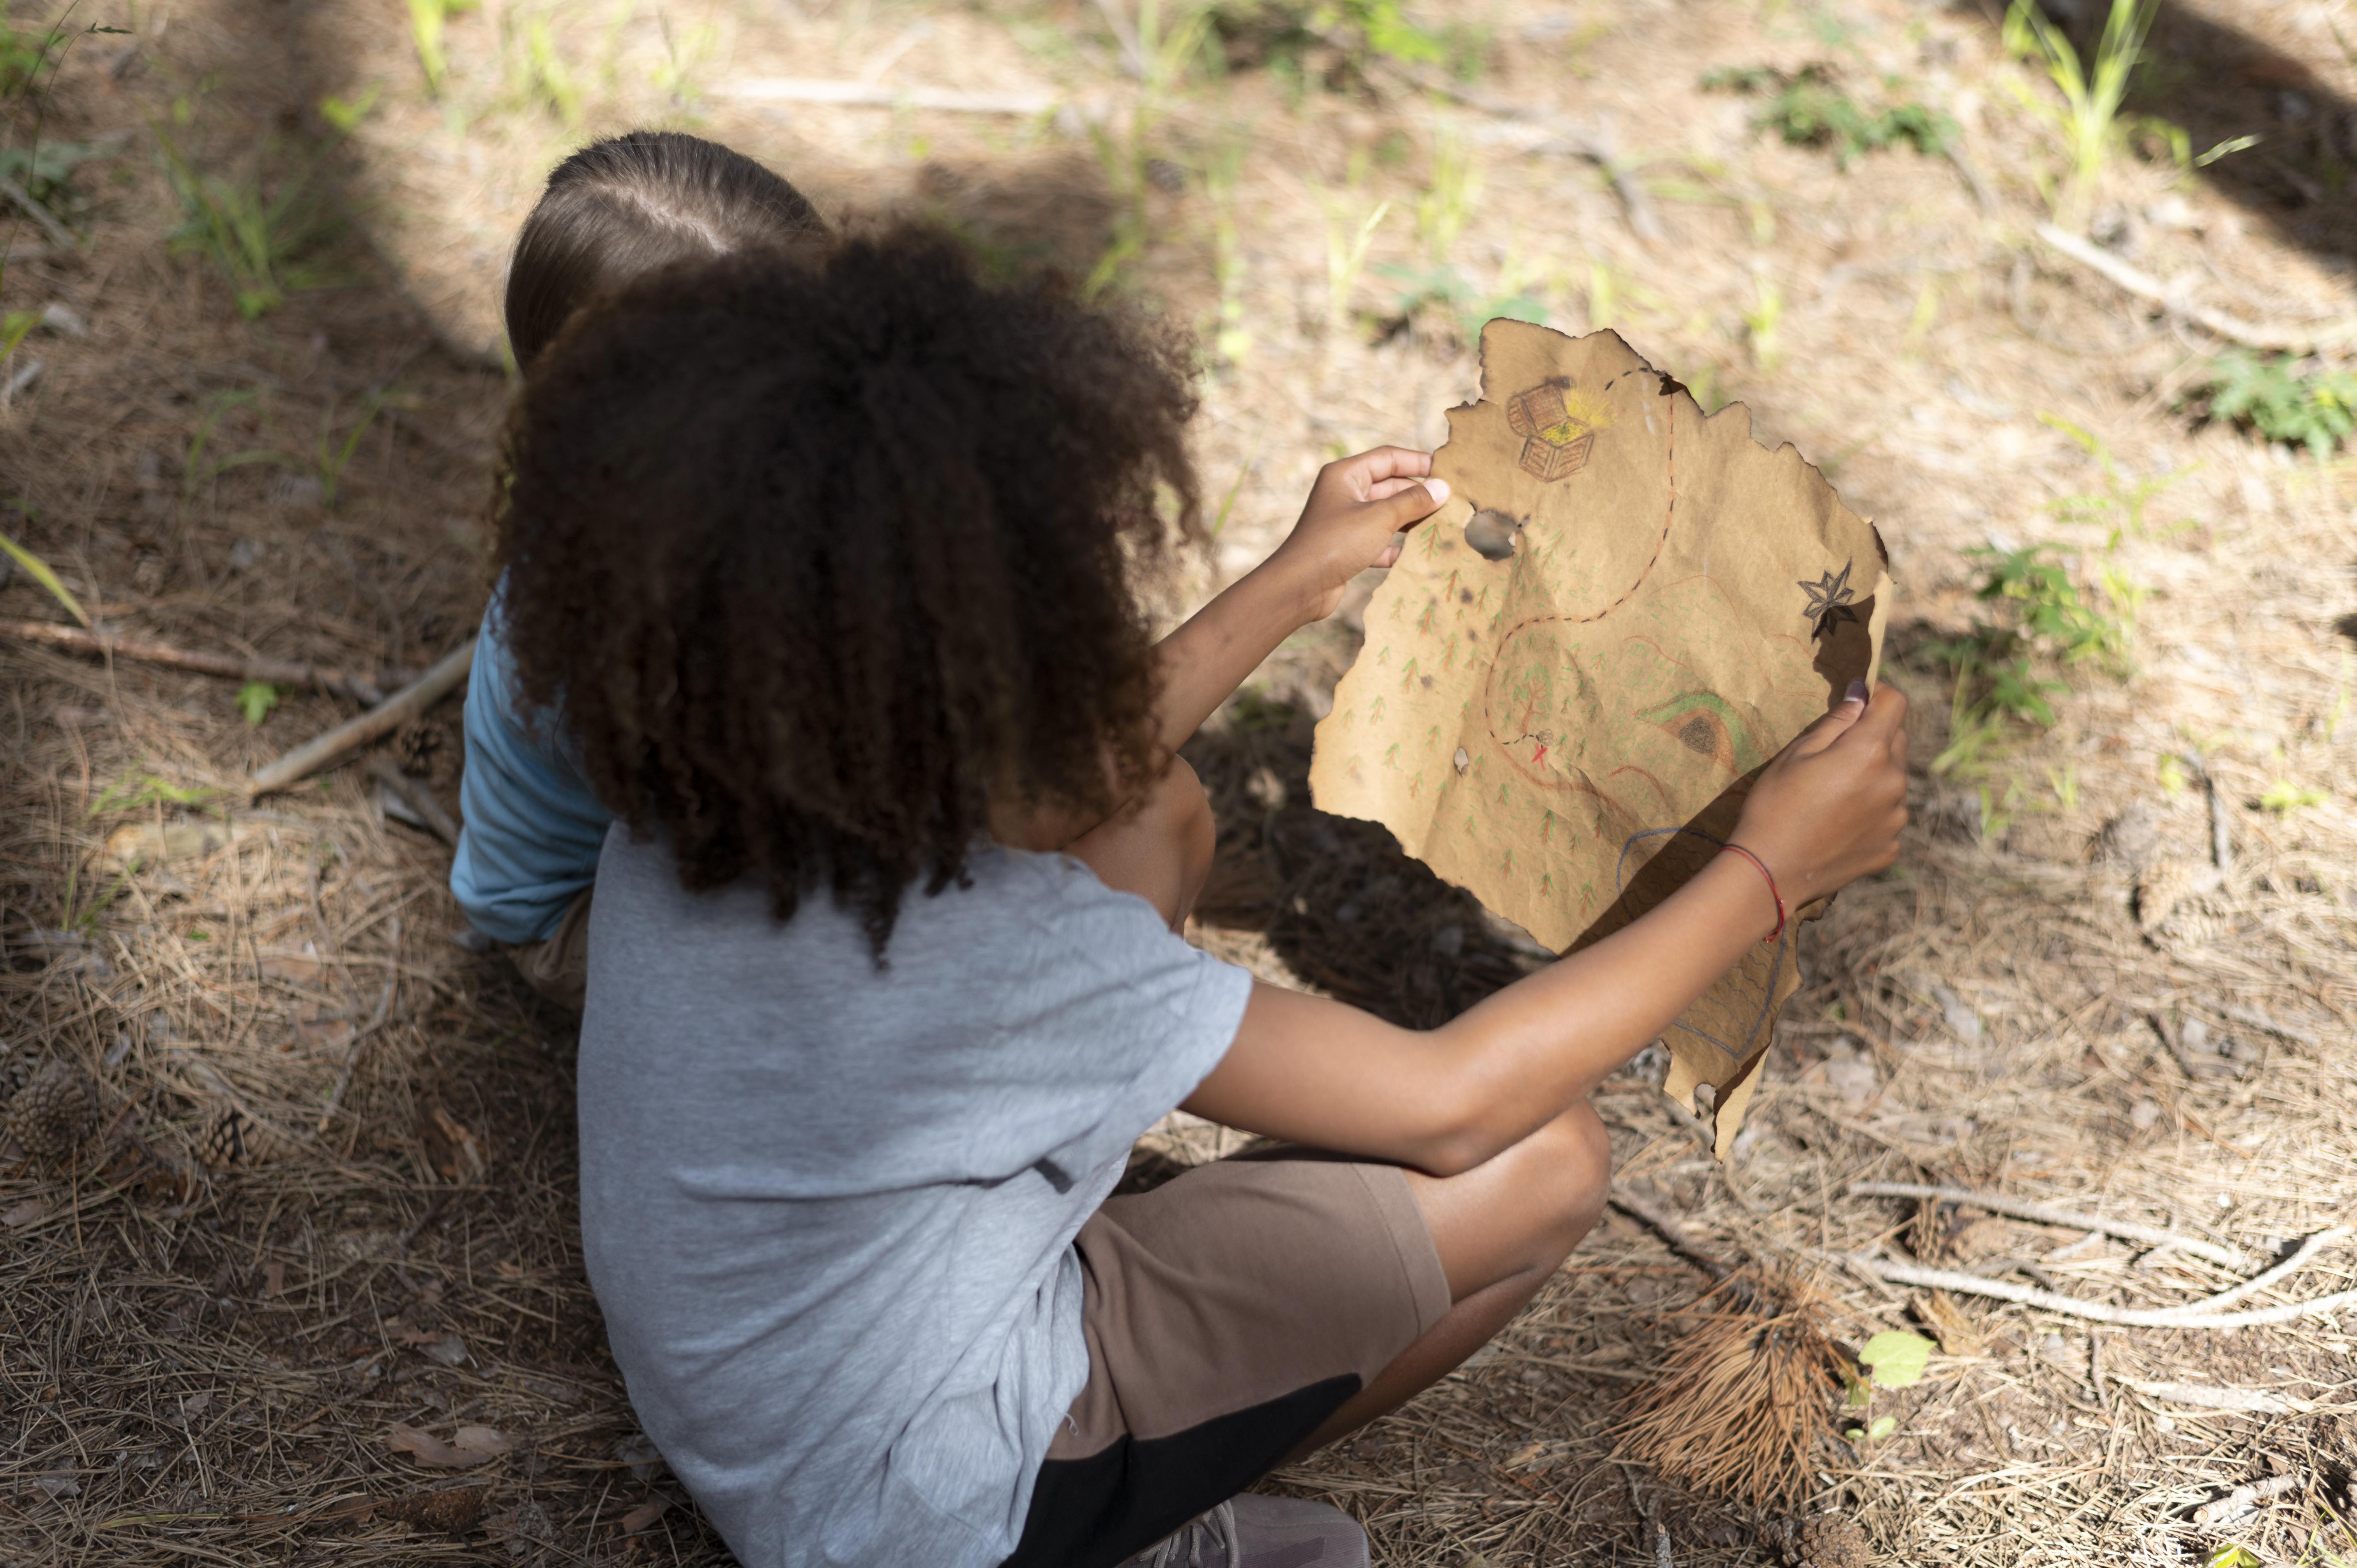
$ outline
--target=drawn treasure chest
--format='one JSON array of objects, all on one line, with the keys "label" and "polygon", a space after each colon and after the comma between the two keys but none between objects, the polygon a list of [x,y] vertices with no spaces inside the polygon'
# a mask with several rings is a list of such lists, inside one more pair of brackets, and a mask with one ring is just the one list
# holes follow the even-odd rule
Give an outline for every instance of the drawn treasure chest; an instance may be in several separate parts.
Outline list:
[{"label": "drawn treasure chest", "polygon": [[1507,403],[1508,424],[1514,433],[1525,438],[1518,459],[1521,468],[1544,481],[1557,480],[1578,471],[1587,462],[1596,437],[1596,425],[1568,410],[1563,394],[1569,382],[1557,378],[1515,393]]}]

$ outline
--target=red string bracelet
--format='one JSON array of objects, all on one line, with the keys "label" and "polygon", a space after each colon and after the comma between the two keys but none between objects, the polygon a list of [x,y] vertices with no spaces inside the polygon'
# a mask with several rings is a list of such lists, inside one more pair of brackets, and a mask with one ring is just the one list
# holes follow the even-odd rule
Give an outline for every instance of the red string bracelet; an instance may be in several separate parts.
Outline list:
[{"label": "red string bracelet", "polygon": [[1721,853],[1736,853],[1755,865],[1766,882],[1777,908],[1778,920],[1773,930],[1761,940],[1763,946],[1773,942],[1781,935],[1786,924],[1786,912],[1784,901],[1770,872],[1754,853],[1738,844],[1728,843],[1721,845]]}]

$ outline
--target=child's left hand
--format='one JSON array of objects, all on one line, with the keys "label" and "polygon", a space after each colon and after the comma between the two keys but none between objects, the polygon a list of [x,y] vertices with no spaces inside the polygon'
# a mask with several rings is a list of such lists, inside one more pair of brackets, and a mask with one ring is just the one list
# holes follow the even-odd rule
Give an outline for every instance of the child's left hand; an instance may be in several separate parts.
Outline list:
[{"label": "child's left hand", "polygon": [[1265,568],[1297,578],[1309,620],[1333,614],[1351,578],[1372,566],[1390,567],[1401,552],[1394,536],[1423,521],[1450,498],[1445,480],[1430,479],[1431,454],[1386,446],[1329,463],[1320,470],[1293,532],[1270,557]]}]

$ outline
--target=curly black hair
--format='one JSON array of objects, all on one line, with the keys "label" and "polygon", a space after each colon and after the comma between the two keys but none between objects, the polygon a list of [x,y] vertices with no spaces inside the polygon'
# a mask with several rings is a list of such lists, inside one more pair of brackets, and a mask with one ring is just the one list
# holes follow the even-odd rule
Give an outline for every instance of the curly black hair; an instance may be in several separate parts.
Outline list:
[{"label": "curly black hair", "polygon": [[569,325],[544,354],[511,415],[498,531],[506,621],[526,701],[561,708],[593,789],[633,831],[667,834],[685,886],[704,890],[758,875],[783,920],[821,881],[862,918],[879,964],[905,890],[921,877],[930,895],[963,880],[994,799],[1103,815],[1158,770],[1150,638],[1135,587],[1203,537],[1183,429],[1194,407],[1187,346],[1131,318],[1080,306],[1051,280],[992,285],[947,236],[906,227],[839,241],[825,250],[682,263],[642,278]]}]

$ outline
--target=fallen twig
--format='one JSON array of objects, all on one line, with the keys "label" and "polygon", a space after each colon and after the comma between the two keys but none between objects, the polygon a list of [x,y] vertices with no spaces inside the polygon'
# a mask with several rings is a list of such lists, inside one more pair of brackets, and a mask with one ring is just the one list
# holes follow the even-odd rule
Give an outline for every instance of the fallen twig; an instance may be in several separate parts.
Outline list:
[{"label": "fallen twig", "polygon": [[748,78],[720,83],[713,90],[716,96],[744,102],[784,102],[852,107],[904,108],[956,113],[1035,116],[1055,111],[1060,100],[1049,94],[1016,92],[971,92],[920,87],[895,88],[853,81],[783,78]]},{"label": "fallen twig", "polygon": [[2182,1309],[2190,1313],[2210,1313],[2232,1305],[2273,1284],[2307,1265],[2324,1248],[2348,1239],[2352,1232],[2346,1227],[2331,1227],[2306,1238],[2289,1256],[2255,1277],[2200,1301],[2189,1304]]},{"label": "fallen twig", "polygon": [[1861,1252],[1849,1259],[1861,1272],[1886,1283],[1919,1285],[1996,1298],[2115,1326],[2214,1329],[2275,1325],[2357,1306],[2357,1290],[2345,1291],[2299,1303],[2234,1313],[2197,1313],[2187,1308],[2134,1309],[2083,1300],[2040,1288],[2014,1284],[1959,1272],[1928,1269],[1885,1261]]},{"label": "fallen twig", "polygon": [[[135,637],[57,623],[25,619],[0,619],[0,637],[75,652],[124,659],[229,678],[264,682],[274,685],[303,686],[355,698],[372,704],[383,701],[383,688],[378,678],[303,662],[185,649]],[[405,671],[394,680],[413,679]]]},{"label": "fallen twig", "polygon": [[1608,1201],[1656,1232],[1673,1251],[1717,1280],[1725,1280],[1732,1272],[1731,1268],[1693,1242],[1673,1220],[1646,1202],[1617,1185],[1610,1189]]},{"label": "fallen twig", "polygon": [[2186,1406],[2243,1412],[2277,1414],[2302,1413],[2313,1408],[2311,1402],[2290,1399],[2265,1391],[2140,1380],[2115,1378],[2147,1397]]},{"label": "fallen twig", "polygon": [[2252,323],[2179,299],[2168,285],[2089,242],[2047,222],[2037,227],[2038,237],[2051,248],[2093,270],[2126,291],[2160,306],[2165,312],[2197,325],[2216,336],[2254,348],[2296,353],[2311,352],[2357,340],[2357,319],[2346,319],[2310,328],[2267,323]]},{"label": "fallen twig", "polygon": [[375,757],[366,765],[369,775],[389,789],[416,814],[436,836],[455,849],[458,835],[457,826],[428,787],[403,773],[389,758]]},{"label": "fallen twig", "polygon": [[414,717],[466,680],[475,652],[476,641],[472,639],[436,664],[424,674],[374,707],[258,769],[247,782],[248,794],[257,796],[285,788]]},{"label": "fallen twig", "polygon": [[2223,1497],[2196,1509],[2191,1517],[2194,1526],[2204,1528],[2234,1521],[2255,1511],[2259,1503],[2300,1488],[2304,1483],[2304,1477],[2295,1471],[2234,1487]]},{"label": "fallen twig", "polygon": [[1957,1203],[2037,1223],[2103,1233],[2157,1245],[2166,1245],[2240,1271],[2251,1267],[2251,1258],[2239,1251],[2136,1221],[2115,1220],[1996,1195],[1956,1187],[1892,1183],[1861,1182],[1851,1185],[1847,1195],[1853,1197],[1881,1197]]}]

